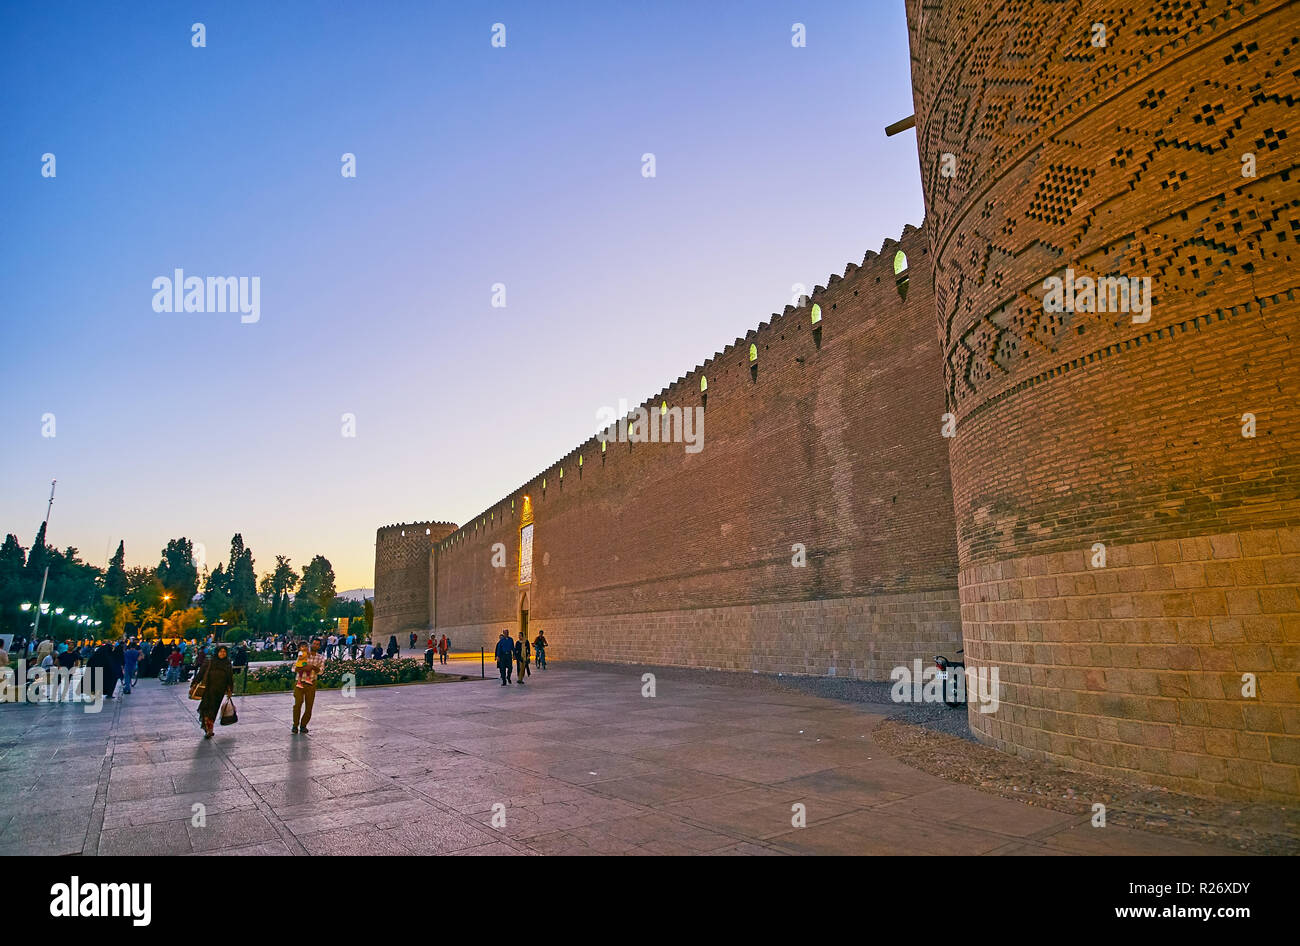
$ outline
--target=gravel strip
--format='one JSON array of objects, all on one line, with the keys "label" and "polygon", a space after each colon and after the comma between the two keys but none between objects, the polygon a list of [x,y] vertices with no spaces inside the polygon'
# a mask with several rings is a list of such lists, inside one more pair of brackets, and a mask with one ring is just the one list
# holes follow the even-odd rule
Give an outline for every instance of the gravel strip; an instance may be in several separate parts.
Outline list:
[{"label": "gravel strip", "polygon": [[1300,811],[1280,805],[1231,802],[1194,796],[1104,776],[1064,769],[1054,764],[1010,755],[986,745],[914,726],[901,719],[889,719],[876,728],[871,735],[878,745],[901,761],[937,777],[1031,805],[1079,815],[1091,815],[1096,801],[1106,805],[1106,824],[1165,834],[1230,850],[1259,854],[1292,855],[1300,853]]}]

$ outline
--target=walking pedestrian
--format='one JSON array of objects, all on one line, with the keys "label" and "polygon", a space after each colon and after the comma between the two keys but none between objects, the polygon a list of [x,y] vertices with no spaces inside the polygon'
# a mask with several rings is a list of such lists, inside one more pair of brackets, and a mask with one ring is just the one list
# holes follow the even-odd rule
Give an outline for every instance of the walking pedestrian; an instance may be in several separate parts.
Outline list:
[{"label": "walking pedestrian", "polygon": [[197,673],[191,689],[191,693],[201,685],[205,689],[199,701],[198,713],[206,739],[212,739],[214,732],[214,724],[224,699],[229,696],[233,696],[233,670],[229,660],[228,651],[226,645],[219,645],[215,654],[204,661],[201,674]]},{"label": "walking pedestrian", "polygon": [[437,647],[439,656],[439,660],[441,664],[447,664],[448,640],[444,633],[437,643]]},{"label": "walking pedestrian", "polygon": [[519,639],[514,643],[514,654],[517,667],[516,676],[519,685],[525,685],[526,665],[527,661],[525,648],[527,647],[525,631],[521,630],[518,636]]},{"label": "walking pedestrian", "polygon": [[546,648],[548,644],[543,632],[539,630],[537,638],[534,641],[534,648],[536,652],[539,669],[546,670]]},{"label": "walking pedestrian", "polygon": [[510,679],[513,662],[513,646],[507,629],[503,629],[495,649],[495,656],[497,665],[501,678],[501,685],[506,686],[510,684]]},{"label": "walking pedestrian", "polygon": [[119,641],[116,645],[112,647],[112,655],[115,666],[118,682],[123,684],[125,694],[125,689],[128,685],[125,681],[125,647],[123,642]]},{"label": "walking pedestrian", "polygon": [[237,674],[242,673],[246,692],[249,657],[245,643],[241,642],[236,648],[235,652],[232,659],[232,670]]},{"label": "walking pedestrian", "polygon": [[311,718],[317,684],[317,679],[325,664],[324,658],[319,654],[320,642],[318,638],[312,641],[310,651],[305,643],[301,645],[298,659],[295,664],[295,678],[292,733],[308,734],[308,724]]},{"label": "walking pedestrian", "polygon": [[409,647],[412,651],[416,648],[417,642],[417,632],[412,631],[409,636]]},{"label": "walking pedestrian", "polygon": [[[54,686],[55,676],[54,672],[55,660],[53,653],[47,653],[40,663],[41,677],[43,681],[44,701],[49,702],[54,701]],[[38,687],[38,699],[40,694],[40,687]]]},{"label": "walking pedestrian", "polygon": [[398,655],[398,646],[396,636],[392,635],[389,642],[387,656],[392,657]]},{"label": "walking pedestrian", "polygon": [[140,651],[133,638],[128,643],[124,651],[124,659],[123,674],[124,683],[123,694],[131,694],[132,686],[136,678]]},{"label": "walking pedestrian", "polygon": [[81,654],[79,648],[71,647],[66,651],[60,654],[58,660],[60,684],[57,696],[59,702],[70,701],[75,691],[74,685],[76,674],[76,669],[81,663]]}]

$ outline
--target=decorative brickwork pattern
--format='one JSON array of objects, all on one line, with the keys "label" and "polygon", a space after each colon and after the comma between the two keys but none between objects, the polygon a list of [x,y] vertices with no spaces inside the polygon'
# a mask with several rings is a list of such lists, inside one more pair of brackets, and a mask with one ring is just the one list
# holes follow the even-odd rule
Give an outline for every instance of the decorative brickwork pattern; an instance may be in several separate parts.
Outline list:
[{"label": "decorative brickwork pattern", "polygon": [[[951,459],[967,656],[971,663],[1000,665],[1006,692],[998,714],[971,714],[974,729],[1002,748],[1131,772],[1160,783],[1223,795],[1295,799],[1297,790],[1296,564],[1293,536],[1300,519],[1300,368],[1297,364],[1300,210],[1294,119],[1300,62],[1300,5],[1272,0],[1150,3],[908,0],[917,127],[948,409],[958,417]],[[1150,277],[1148,311],[1051,311],[1045,281],[1070,271],[1097,277]],[[1240,696],[1243,672],[1264,681],[1253,703]],[[1084,567],[1096,542],[1110,549],[1106,568]],[[943,154],[955,156],[956,176],[943,176]]]}]

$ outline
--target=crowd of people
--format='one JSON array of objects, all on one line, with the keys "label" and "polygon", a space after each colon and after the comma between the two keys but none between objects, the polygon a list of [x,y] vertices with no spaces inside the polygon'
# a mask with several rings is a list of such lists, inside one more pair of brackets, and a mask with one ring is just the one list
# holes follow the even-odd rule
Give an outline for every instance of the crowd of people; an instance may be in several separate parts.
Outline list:
[{"label": "crowd of people", "polygon": [[7,651],[0,642],[0,672],[13,661],[22,660],[43,670],[49,679],[58,681],[57,691],[51,683],[47,693],[49,699],[62,701],[74,698],[78,669],[98,669],[98,679],[103,680],[104,693],[115,697],[120,683],[122,695],[130,693],[139,676],[142,656],[149,651],[148,641],[143,646],[135,640],[109,641],[88,639],[57,642],[50,638],[35,642],[22,638],[16,638],[11,649]]},{"label": "crowd of people", "polygon": [[[158,677],[165,686],[191,680],[190,697],[199,701],[198,714],[205,740],[212,738],[217,719],[234,708],[229,703],[238,673],[248,671],[249,646],[241,641],[232,648],[209,635],[205,640],[154,640],[147,639],[54,641],[51,637],[35,643],[18,637],[7,652],[0,637],[0,673],[5,673],[11,659],[37,664],[59,682],[57,696],[51,683],[49,700],[73,699],[73,684],[79,668],[100,670],[88,678],[106,699],[118,699],[130,694],[141,676]],[[292,662],[295,677],[292,733],[308,733],[318,677],[327,659],[358,660],[389,659],[401,656],[395,634],[390,636],[387,648],[351,634],[306,640],[292,637],[262,639],[252,643],[255,650],[278,652]],[[535,660],[537,668],[545,671],[548,642],[541,632],[530,642],[522,629],[515,641],[504,628],[494,651],[502,686],[527,683]],[[444,634],[426,638],[425,665],[447,664],[452,641]],[[414,631],[408,638],[413,651],[419,642]],[[55,675],[55,667],[69,672]]]},{"label": "crowd of people", "polygon": [[[272,636],[234,645],[220,645],[212,634],[205,639],[170,639],[158,640],[129,638],[116,641],[89,639],[57,642],[51,638],[33,641],[20,637],[14,639],[12,647],[6,650],[0,637],[0,668],[20,659],[48,670],[58,667],[71,671],[80,668],[102,667],[111,685],[105,690],[116,697],[115,687],[122,683],[121,695],[128,694],[141,675],[161,679],[164,684],[175,684],[187,681],[202,670],[204,662],[220,646],[225,646],[233,671],[247,669],[252,652],[279,654],[283,660],[293,660],[309,643],[307,639],[291,635]],[[361,660],[387,659],[400,657],[400,649],[395,635],[390,636],[387,646],[350,634],[332,634],[318,640],[322,659]],[[431,666],[434,659],[446,665],[451,644],[446,635],[429,638],[425,658]],[[418,636],[411,634],[413,650]]]},{"label": "crowd of people", "polygon": [[[396,636],[390,635],[387,648],[369,638],[363,639],[357,634],[350,633],[346,635],[331,634],[320,640],[322,657],[326,659],[343,659],[348,660],[367,659],[386,659],[400,657],[400,651]],[[290,638],[283,643],[285,659],[293,659],[305,642],[295,638]],[[415,635],[411,635],[412,639],[411,648],[415,647]]]},{"label": "crowd of people", "polygon": [[[90,639],[56,642],[51,637],[34,642],[21,638],[15,639],[12,649],[6,650],[0,642],[0,668],[7,667],[11,661],[23,660],[46,671],[53,678],[57,669],[58,690],[49,694],[50,698],[61,701],[72,697],[78,669],[99,670],[100,674],[91,676],[99,693],[98,681],[102,680],[102,695],[110,700],[129,695],[141,676],[160,678],[163,683],[177,683],[189,679],[196,666],[201,667],[205,657],[216,646],[210,636],[207,641],[128,639],[113,641]],[[247,651],[241,646],[235,665],[247,665]]]}]

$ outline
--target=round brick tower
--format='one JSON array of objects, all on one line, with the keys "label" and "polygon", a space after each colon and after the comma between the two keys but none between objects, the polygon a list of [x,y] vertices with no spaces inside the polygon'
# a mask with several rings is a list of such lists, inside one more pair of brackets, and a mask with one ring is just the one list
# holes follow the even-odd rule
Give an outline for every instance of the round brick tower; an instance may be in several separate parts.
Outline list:
[{"label": "round brick tower", "polygon": [[401,647],[408,645],[401,637],[413,630],[422,630],[430,627],[430,556],[435,543],[455,531],[458,526],[445,522],[415,522],[396,524],[378,528],[376,538],[374,598],[375,622],[372,637],[378,643],[386,643],[389,636],[397,634]]},{"label": "round brick tower", "polygon": [[1011,0],[907,0],[917,132],[948,406],[957,423],[950,445],[966,658],[976,670],[1000,672],[999,707],[969,715],[979,739],[1008,751],[1090,770],[1131,775],[1175,789],[1230,798],[1294,800],[1300,795],[1300,311],[1297,306],[1300,182],[1293,98],[1300,61],[1300,6],[1277,0],[1184,4],[1028,3]]}]

